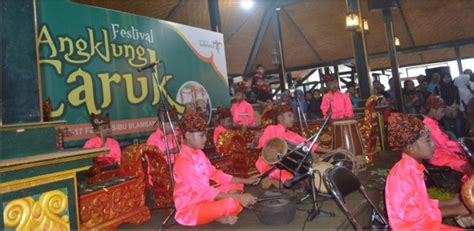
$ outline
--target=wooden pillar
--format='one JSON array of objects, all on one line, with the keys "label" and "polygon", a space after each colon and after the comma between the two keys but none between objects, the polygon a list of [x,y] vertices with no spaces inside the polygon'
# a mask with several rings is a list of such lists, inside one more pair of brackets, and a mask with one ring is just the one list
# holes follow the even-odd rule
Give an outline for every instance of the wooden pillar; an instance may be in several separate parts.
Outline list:
[{"label": "wooden pillar", "polygon": [[392,18],[392,14],[390,9],[384,9],[383,12],[386,33],[387,43],[389,53],[389,57],[391,66],[392,78],[393,78],[395,95],[396,101],[397,110],[404,113],[405,112],[403,104],[400,78],[398,61],[396,55],[396,50],[393,27]]},{"label": "wooden pillar", "polygon": [[276,7],[273,12],[272,18],[271,20],[272,24],[273,36],[275,44],[275,49],[277,54],[279,58],[278,71],[279,69],[280,86],[282,92],[287,89],[289,88],[287,78],[285,66],[285,61],[283,49],[283,44],[281,32],[281,27],[279,17],[280,8]]},{"label": "wooden pillar", "polygon": [[221,25],[219,7],[218,0],[208,0],[208,4],[209,14],[210,18],[211,30],[217,32],[221,32]]},{"label": "wooden pillar", "polygon": [[463,68],[462,63],[461,54],[459,46],[456,46],[455,49],[455,54],[458,67],[459,73],[460,74],[464,73],[463,72]]},{"label": "wooden pillar", "polygon": [[[350,32],[353,44],[354,56],[356,68],[358,75],[359,84],[361,96],[362,99],[367,99],[373,92],[373,88],[371,83],[370,74],[370,68],[368,63],[368,59],[364,32],[362,31],[354,31]],[[348,13],[358,13],[361,20],[362,16],[360,8],[360,2],[357,0],[346,0],[347,7]]]}]

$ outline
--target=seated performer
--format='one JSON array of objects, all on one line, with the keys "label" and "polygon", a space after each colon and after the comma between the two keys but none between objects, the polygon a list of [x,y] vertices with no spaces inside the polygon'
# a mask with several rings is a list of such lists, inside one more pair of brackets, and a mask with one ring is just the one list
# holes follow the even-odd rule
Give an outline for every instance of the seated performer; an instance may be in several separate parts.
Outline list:
[{"label": "seated performer", "polygon": [[234,123],[238,125],[255,125],[254,112],[252,105],[250,104],[244,99],[245,95],[246,89],[243,85],[244,84],[241,84],[237,86],[235,96],[234,98],[235,100],[231,107],[231,111]]},{"label": "seated performer", "polygon": [[121,153],[120,145],[115,139],[111,138],[112,132],[111,128],[110,123],[109,115],[107,114],[104,116],[97,115],[92,113],[89,118],[92,125],[95,133],[97,133],[95,137],[91,138],[84,144],[83,148],[96,148],[105,147],[111,150],[109,153],[96,157],[95,161],[100,165],[109,165],[117,163],[120,163]]},{"label": "seated performer", "polygon": [[[294,115],[291,106],[286,104],[283,104],[275,107],[278,124],[276,125],[268,125],[265,129],[262,135],[259,140],[258,148],[263,148],[266,143],[271,139],[275,137],[279,137],[285,139],[285,140],[295,144],[298,144],[306,140],[306,139],[295,133],[289,130],[293,125],[294,119]],[[293,174],[288,171],[284,170],[274,170],[269,176],[270,179],[266,179],[266,178],[262,180],[262,187],[267,188],[272,185],[278,188],[279,184],[278,180],[284,182],[289,179],[293,178]],[[264,162],[263,156],[260,156],[256,163],[256,168],[260,173],[264,173],[273,167]],[[314,152],[318,147],[316,143],[310,152]],[[323,151],[321,147],[317,150],[325,152],[326,150]]]},{"label": "seated performer", "polygon": [[[161,152],[165,155],[164,157],[167,162],[168,160],[166,153],[166,145],[163,131],[161,130],[160,113],[163,113],[165,123],[164,123],[167,135],[168,145],[170,152],[170,158],[172,163],[174,163],[175,156],[179,151],[178,147],[180,142],[175,140],[172,129],[169,122],[164,110],[159,109],[157,112],[158,118],[158,123],[157,128],[155,132],[151,134],[147,140],[147,145],[153,145],[159,148]],[[174,106],[169,112],[170,117],[172,125],[173,125],[176,136],[179,139],[181,135],[180,135],[177,123],[178,121],[178,114]]]},{"label": "seated performer", "polygon": [[345,94],[340,92],[338,85],[337,78],[332,75],[324,75],[323,78],[326,83],[329,90],[323,97],[321,105],[321,110],[325,118],[329,110],[332,110],[332,119],[349,118],[354,116],[351,100],[349,96]]},{"label": "seated performer", "polygon": [[391,170],[387,178],[385,189],[385,198],[386,206],[390,228],[394,230],[457,230],[457,228],[448,226],[442,224],[442,217],[461,215],[468,215],[468,211],[457,196],[450,200],[446,201],[430,200],[424,181],[424,165],[421,163],[423,159],[430,159],[433,155],[434,145],[430,138],[430,132],[428,128],[424,126],[422,121],[415,116],[410,116],[393,112],[388,121],[388,142],[393,149],[402,150],[402,156],[401,160],[397,162]]},{"label": "seated performer", "polygon": [[426,105],[425,103],[426,114],[423,121],[424,125],[430,129],[431,134],[431,138],[434,144],[434,156],[428,161],[432,164],[438,166],[447,166],[454,170],[462,173],[466,176],[471,176],[474,172],[474,170],[466,158],[462,148],[458,142],[450,140],[446,134],[440,129],[438,122],[440,119],[444,117],[446,105],[441,97],[434,95],[427,98]]},{"label": "seated performer", "polygon": [[232,115],[229,109],[225,108],[226,107],[219,106],[216,111],[217,117],[218,126],[214,128],[213,140],[214,144],[217,144],[218,138],[220,134],[232,128],[233,124],[232,117]]},{"label": "seated performer", "polygon": [[[196,113],[189,112],[184,115],[179,124],[182,133],[184,137],[184,142],[181,146],[181,150],[175,161],[174,168],[174,200],[176,208],[175,220],[182,225],[192,226],[206,224],[215,221],[225,224],[235,224],[237,220],[237,216],[242,210],[242,206],[246,207],[255,203],[257,199],[248,193],[242,193],[243,189],[243,184],[254,184],[258,181],[258,177],[254,176],[245,179],[231,176],[214,167],[201,149],[203,149],[207,138],[206,134],[207,126],[206,122]],[[209,179],[216,182],[220,185],[216,187],[210,186]]]}]

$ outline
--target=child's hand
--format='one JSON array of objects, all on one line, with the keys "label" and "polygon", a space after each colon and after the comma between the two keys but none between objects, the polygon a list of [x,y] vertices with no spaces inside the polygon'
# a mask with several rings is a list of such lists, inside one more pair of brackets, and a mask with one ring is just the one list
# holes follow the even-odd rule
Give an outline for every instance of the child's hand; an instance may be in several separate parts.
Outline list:
[{"label": "child's hand", "polygon": [[234,199],[235,199],[244,207],[248,207],[255,204],[257,199],[257,198],[252,195],[248,193],[243,193],[245,194],[236,194],[234,195]]},{"label": "child's hand", "polygon": [[244,184],[251,185],[255,185],[259,183],[260,179],[259,176],[261,175],[254,175],[248,178],[244,179]]}]

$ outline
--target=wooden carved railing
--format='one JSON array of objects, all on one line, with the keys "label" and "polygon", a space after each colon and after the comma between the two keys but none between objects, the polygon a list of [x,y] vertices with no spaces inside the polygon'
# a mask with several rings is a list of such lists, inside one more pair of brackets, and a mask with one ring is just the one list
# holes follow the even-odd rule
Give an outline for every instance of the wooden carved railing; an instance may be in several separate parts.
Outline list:
[{"label": "wooden carved railing", "polygon": [[[118,169],[112,170],[114,174],[108,174],[99,172],[87,182],[95,182],[84,190],[86,191],[80,195],[79,202],[79,212],[81,228],[86,229],[116,229],[120,224],[127,223],[139,224],[151,219],[150,210],[145,204],[146,177],[144,169],[142,165],[142,145],[134,145],[125,148],[122,153],[121,160],[121,164]],[[105,176],[113,176],[106,179]]]}]

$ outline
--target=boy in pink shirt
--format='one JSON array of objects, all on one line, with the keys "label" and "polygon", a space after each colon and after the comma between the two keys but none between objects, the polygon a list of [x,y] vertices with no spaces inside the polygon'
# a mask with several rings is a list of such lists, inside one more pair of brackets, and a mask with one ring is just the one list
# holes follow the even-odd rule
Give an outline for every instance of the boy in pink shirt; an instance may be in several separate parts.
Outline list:
[{"label": "boy in pink shirt", "polygon": [[226,107],[219,106],[216,111],[217,117],[218,126],[214,128],[213,141],[216,146],[220,134],[227,131],[227,130],[232,128],[233,124],[232,117],[232,115],[229,109],[225,108]]},{"label": "boy in pink shirt", "polygon": [[252,105],[247,102],[244,98],[245,98],[245,93],[246,89],[241,83],[236,89],[235,98],[234,96],[235,101],[232,105],[231,107],[231,111],[234,123],[241,126],[244,125],[248,126],[249,125],[255,125],[254,112]]},{"label": "boy in pink shirt", "polygon": [[443,99],[435,94],[427,98],[425,105],[426,113],[423,121],[424,125],[430,129],[431,134],[431,138],[434,144],[434,152],[433,157],[428,161],[432,164],[438,166],[447,166],[454,170],[462,173],[466,176],[465,179],[474,173],[474,170],[471,165],[467,160],[465,156],[464,151],[458,142],[450,140],[446,134],[440,129],[438,122],[445,114],[445,110],[446,106]]},{"label": "boy in pink shirt", "polygon": [[323,95],[321,106],[321,110],[325,118],[329,110],[332,110],[332,116],[331,118],[335,119],[346,118],[350,118],[354,116],[351,100],[349,96],[345,94],[340,92],[336,76],[330,75],[324,75],[323,78],[327,85],[329,91]]},{"label": "boy in pink shirt", "polygon": [[157,111],[158,119],[158,123],[156,131],[149,136],[146,143],[149,145],[153,145],[159,148],[163,154],[166,161],[168,160],[166,153],[166,145],[163,131],[161,130],[160,113],[163,113],[163,118],[164,116],[165,123],[164,123],[167,135],[168,147],[170,151],[170,158],[172,163],[174,162],[175,156],[179,151],[180,140],[181,135],[179,131],[177,123],[178,119],[178,114],[174,106],[169,112],[170,117],[172,125],[173,125],[177,140],[174,139],[173,132],[168,119],[164,111],[160,110]]},{"label": "boy in pink shirt", "polygon": [[[278,137],[285,139],[285,140],[295,144],[298,144],[307,140],[296,133],[289,130],[293,125],[294,119],[294,115],[291,106],[284,104],[278,106],[274,109],[276,113],[278,124],[274,125],[268,125],[265,129],[262,135],[259,140],[258,148],[263,148],[268,141],[273,138]],[[284,182],[289,179],[293,178],[293,174],[286,170],[274,170],[269,174],[269,178],[262,179],[262,187],[267,188],[273,185],[275,187],[279,188],[279,181]],[[260,173],[264,173],[273,167],[266,163],[261,155],[256,162],[256,168]],[[313,152],[319,147],[316,143],[311,150]],[[324,152],[325,150],[319,150]]]},{"label": "boy in pink shirt", "polygon": [[97,115],[92,113],[90,116],[90,121],[96,134],[96,136],[90,139],[84,144],[83,148],[96,148],[105,147],[111,150],[109,153],[96,157],[95,161],[101,165],[110,165],[116,163],[120,163],[121,153],[120,145],[115,139],[111,138],[112,132],[110,125],[109,115],[107,114],[104,116]]},{"label": "boy in pink shirt", "polygon": [[[246,207],[256,203],[256,198],[248,193],[242,193],[243,189],[243,184],[255,184],[258,180],[257,176],[244,179],[229,175],[214,167],[201,149],[203,149],[207,138],[206,134],[207,124],[198,114],[191,112],[187,112],[182,118],[179,125],[184,137],[184,143],[182,144],[180,153],[176,159],[174,166],[174,200],[176,208],[175,220],[182,225],[192,226],[210,223],[210,222],[217,221],[223,224],[235,224],[237,221],[237,216],[242,210],[242,206]],[[215,187],[210,186],[209,180],[217,182],[219,186]]]},{"label": "boy in pink shirt", "polygon": [[431,140],[430,135],[430,130],[422,124],[424,123],[416,117],[397,113],[392,113],[388,121],[388,141],[393,150],[402,150],[402,159],[393,166],[387,178],[385,189],[385,196],[386,208],[389,220],[390,228],[394,230],[461,230],[461,229],[442,224],[442,217],[446,217],[460,215],[468,215],[469,211],[462,203],[457,194],[453,199],[446,201],[441,201],[430,199],[424,182],[424,167],[421,160],[433,158],[434,145]]}]

